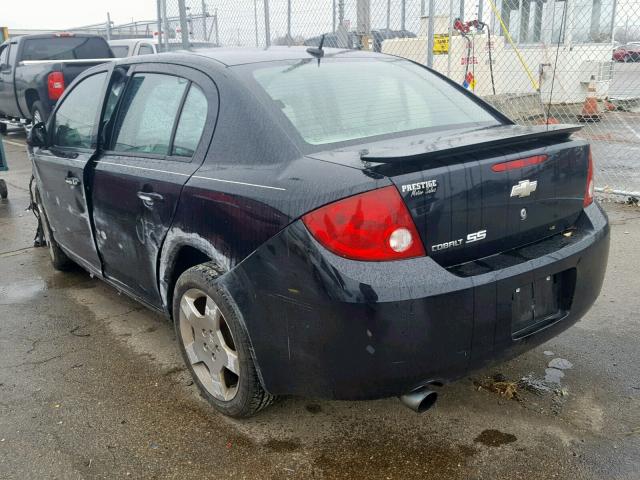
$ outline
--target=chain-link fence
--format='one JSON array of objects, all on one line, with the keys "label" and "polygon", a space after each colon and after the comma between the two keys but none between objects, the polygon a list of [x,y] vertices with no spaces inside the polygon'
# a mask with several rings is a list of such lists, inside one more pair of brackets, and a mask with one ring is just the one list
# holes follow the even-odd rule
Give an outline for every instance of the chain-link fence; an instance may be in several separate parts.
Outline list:
[{"label": "chain-link fence", "polygon": [[157,0],[159,32],[165,45],[207,42],[222,46],[317,45],[325,34],[325,46],[367,49],[401,56],[432,67],[475,92],[519,123],[527,124],[562,123],[582,123],[585,128],[578,134],[592,143],[599,191],[626,196],[640,196],[640,28],[640,0],[314,0],[236,0],[232,2],[220,0]]}]

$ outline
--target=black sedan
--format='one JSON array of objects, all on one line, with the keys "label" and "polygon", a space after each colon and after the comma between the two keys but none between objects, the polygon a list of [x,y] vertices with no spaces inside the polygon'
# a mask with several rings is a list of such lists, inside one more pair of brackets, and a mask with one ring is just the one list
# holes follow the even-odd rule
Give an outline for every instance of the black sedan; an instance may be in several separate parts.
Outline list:
[{"label": "black sedan", "polygon": [[488,362],[511,357],[560,333],[584,315],[598,296],[607,264],[609,230],[606,216],[593,199],[593,167],[588,143],[571,137],[575,127],[520,127],[472,94],[433,71],[404,59],[366,52],[273,47],[267,50],[223,49],[136,57],[98,66],[82,74],[62,96],[47,125],[35,125],[29,139],[36,185],[34,192],[55,269],[65,269],[74,263],[174,321],[181,351],[198,387],[215,408],[230,416],[249,416],[269,404],[275,396],[287,394],[339,399],[367,399],[399,395],[411,408],[422,412],[436,400],[431,386],[449,382]]}]

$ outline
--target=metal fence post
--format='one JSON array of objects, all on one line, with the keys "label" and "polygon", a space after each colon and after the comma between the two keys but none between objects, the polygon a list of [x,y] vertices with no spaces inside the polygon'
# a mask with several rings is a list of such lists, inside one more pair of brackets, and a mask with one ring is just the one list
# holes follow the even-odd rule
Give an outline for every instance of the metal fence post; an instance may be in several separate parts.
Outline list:
[{"label": "metal fence post", "polygon": [[292,38],[291,33],[291,17],[292,13],[291,8],[291,0],[287,0],[287,43],[290,44]]},{"label": "metal fence post", "polygon": [[187,17],[186,9],[185,0],[178,0],[178,4],[180,21],[181,35],[182,45],[184,49],[188,49],[190,45],[189,38],[189,31]]},{"label": "metal fence post", "polygon": [[111,21],[109,12],[107,12],[106,32],[107,41],[110,41],[111,39]]},{"label": "metal fence post", "polygon": [[333,0],[332,3],[332,32],[335,33],[336,31],[336,0]]},{"label": "metal fence post", "polygon": [[213,24],[213,25],[215,29],[215,43],[217,47],[220,47],[219,31],[218,16],[218,10],[216,9],[214,13]]},{"label": "metal fence post", "polygon": [[265,28],[265,38],[266,48],[270,47],[271,43],[270,23],[269,4],[269,0],[263,0],[264,4]]},{"label": "metal fence post", "polygon": [[404,31],[406,30],[406,0],[401,0],[401,30]]},{"label": "metal fence post", "polygon": [[158,46],[162,45],[163,38],[163,34],[162,29],[163,31],[162,20],[162,11],[161,0],[157,0],[156,4],[157,10],[157,26],[158,36],[157,40]]},{"label": "metal fence post", "polygon": [[208,13],[207,12],[205,0],[202,0],[201,5],[202,14],[203,30],[203,41],[208,41],[207,29],[208,31],[207,22]]},{"label": "metal fence post", "polygon": [[162,4],[163,27],[165,33],[164,36],[164,48],[167,53],[169,50],[169,24],[167,14],[167,9],[166,0],[161,0]]},{"label": "metal fence post", "polygon": [[391,0],[387,0],[386,13],[386,29],[389,30],[390,30],[390,26],[391,6]]}]

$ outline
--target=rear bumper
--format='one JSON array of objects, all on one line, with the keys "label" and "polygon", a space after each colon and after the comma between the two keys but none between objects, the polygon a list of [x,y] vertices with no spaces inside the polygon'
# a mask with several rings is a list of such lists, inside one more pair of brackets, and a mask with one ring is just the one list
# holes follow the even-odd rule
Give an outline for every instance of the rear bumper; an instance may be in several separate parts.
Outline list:
[{"label": "rear bumper", "polygon": [[[313,240],[300,222],[294,223],[261,247],[233,270],[220,279],[238,304],[253,346],[257,365],[265,388],[271,393],[340,399],[368,399],[399,395],[428,381],[449,382],[491,362],[516,356],[560,333],[582,317],[597,298],[604,278],[609,248],[609,229],[607,217],[598,205],[592,204],[580,217],[575,238],[525,247],[509,257],[522,260],[503,268],[492,268],[482,273],[462,274],[458,270],[444,269],[429,257],[397,262],[372,263],[351,261],[332,255]],[[570,272],[571,287],[566,310],[559,318],[548,321],[531,334],[515,339],[512,334],[512,294],[519,287],[564,272]]]}]

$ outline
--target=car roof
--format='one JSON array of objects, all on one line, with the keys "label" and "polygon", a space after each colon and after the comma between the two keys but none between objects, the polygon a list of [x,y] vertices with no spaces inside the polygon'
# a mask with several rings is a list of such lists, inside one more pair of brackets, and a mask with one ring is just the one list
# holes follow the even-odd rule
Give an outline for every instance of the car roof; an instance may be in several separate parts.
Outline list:
[{"label": "car roof", "polygon": [[[213,59],[228,66],[265,62],[270,62],[292,60],[298,60],[311,58],[306,46],[283,47],[277,46],[264,49],[239,47],[231,48],[210,48],[196,49],[183,52],[193,54]],[[339,55],[343,57],[357,58],[358,57],[371,57],[375,56],[383,58],[388,57],[387,55],[365,51],[334,48],[324,48],[325,56],[332,56]]]}]

